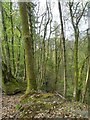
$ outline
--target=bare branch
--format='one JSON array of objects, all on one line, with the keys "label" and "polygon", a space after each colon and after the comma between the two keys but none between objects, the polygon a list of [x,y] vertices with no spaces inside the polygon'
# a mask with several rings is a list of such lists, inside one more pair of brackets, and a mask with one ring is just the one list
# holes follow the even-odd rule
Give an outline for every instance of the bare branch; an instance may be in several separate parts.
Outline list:
[{"label": "bare branch", "polygon": [[88,2],[87,2],[84,7],[81,14],[80,14],[76,24],[76,27],[78,25],[83,15]]},{"label": "bare branch", "polygon": [[72,24],[74,29],[75,29],[75,26],[73,16],[72,7],[74,3],[73,2],[69,2],[69,7],[71,19]]}]

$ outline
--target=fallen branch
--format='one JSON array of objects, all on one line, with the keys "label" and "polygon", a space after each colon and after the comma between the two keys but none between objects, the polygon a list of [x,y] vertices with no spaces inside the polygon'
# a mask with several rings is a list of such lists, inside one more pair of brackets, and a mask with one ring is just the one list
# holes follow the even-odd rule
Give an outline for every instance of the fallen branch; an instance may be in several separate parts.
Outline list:
[{"label": "fallen branch", "polygon": [[56,94],[57,95],[61,98],[66,101],[65,97],[64,97],[59,93],[55,92]]}]

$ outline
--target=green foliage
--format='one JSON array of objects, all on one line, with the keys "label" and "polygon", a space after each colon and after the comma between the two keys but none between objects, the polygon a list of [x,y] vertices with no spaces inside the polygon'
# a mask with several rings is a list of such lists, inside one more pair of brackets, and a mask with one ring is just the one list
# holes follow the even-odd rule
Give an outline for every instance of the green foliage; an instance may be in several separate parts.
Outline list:
[{"label": "green foliage", "polygon": [[15,108],[17,109],[15,110],[19,110],[21,107],[20,103],[19,105],[18,103]]},{"label": "green foliage", "polygon": [[[38,27],[40,24],[38,20],[38,17],[34,11],[35,5],[31,3],[28,3],[27,5],[29,22],[31,22],[31,24],[29,24],[29,27],[31,27],[32,38],[34,57],[34,62],[33,60],[35,71],[35,76],[37,81],[38,89],[40,89],[44,91],[53,91],[55,83],[56,77],[56,70],[55,72],[56,66],[57,68],[57,91],[59,91],[62,95],[63,93],[64,84],[63,73],[63,54],[62,50],[63,50],[62,46],[62,42],[61,35],[59,38],[60,31],[59,24],[56,22],[54,22],[53,29],[55,28],[55,30],[52,34],[52,37],[48,39],[47,40],[47,36],[44,41],[45,41],[45,66],[45,76],[42,80],[42,75],[43,67],[42,69],[43,63],[43,58],[42,60],[43,51],[42,45],[43,47],[43,36],[40,32],[40,34],[37,32],[39,28]],[[17,3],[13,3],[12,6],[12,13],[10,11],[10,3],[3,2],[2,4],[4,13],[4,20],[6,27],[6,33],[4,30],[2,33],[2,60],[7,66],[8,67],[8,63],[10,63],[11,71],[10,75],[7,80],[6,78],[4,79],[8,82],[7,87],[7,88],[5,88],[6,86],[3,84],[3,88],[7,90],[7,93],[12,91],[13,94],[15,90],[15,88],[17,92],[19,90],[21,86],[19,85],[21,81],[21,83],[23,87],[26,88],[26,84],[25,82],[25,87],[24,86],[22,83],[26,78],[26,72],[25,53],[25,48],[24,50],[25,45],[22,36],[22,31],[21,20],[19,12],[19,7]],[[72,40],[67,39],[66,42],[66,47],[67,67],[67,87],[68,91],[67,96],[71,99],[73,95],[74,77],[74,51],[74,41]],[[79,47],[79,53],[78,57],[79,57],[78,63],[79,67],[79,74],[81,68],[84,63],[84,67],[83,67],[81,75],[81,79],[80,77],[79,80],[78,90],[82,91],[79,96],[83,95],[82,94],[84,87],[86,78],[87,68],[87,59],[85,63],[84,62],[87,56],[87,48],[88,42],[87,44],[87,39],[84,39],[86,36],[84,38],[80,39],[79,40],[79,44],[78,49]],[[7,43],[10,50],[10,61],[7,60]],[[13,21],[13,25],[14,35],[12,36],[12,34],[11,30],[12,30],[10,17],[12,14]],[[5,74],[3,74],[3,79],[5,76],[7,77],[9,68],[7,68],[7,70],[4,68]],[[14,57],[13,59],[12,51],[12,38],[13,36],[14,38],[13,45],[14,53]],[[55,58],[56,57],[55,53],[57,49],[57,66],[56,65]],[[7,33],[8,41],[6,42],[4,35],[6,35]],[[14,59],[15,65],[15,74],[14,72],[13,61]],[[10,91],[8,90],[10,86]],[[12,82],[10,81],[14,81],[14,83]],[[80,97],[80,101],[82,98]],[[42,26],[43,22],[41,25]],[[5,81],[2,82],[4,83]]]}]

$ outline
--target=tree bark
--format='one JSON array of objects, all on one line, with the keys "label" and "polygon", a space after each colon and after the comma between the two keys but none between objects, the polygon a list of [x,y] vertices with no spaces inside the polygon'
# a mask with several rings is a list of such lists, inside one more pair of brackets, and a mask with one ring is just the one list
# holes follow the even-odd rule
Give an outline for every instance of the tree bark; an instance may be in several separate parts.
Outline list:
[{"label": "tree bark", "polygon": [[11,35],[12,42],[11,40],[12,44],[12,66],[13,72],[15,75],[15,64],[14,51],[14,32],[13,28],[14,30],[13,19],[12,13],[13,15],[12,8],[12,2],[10,2],[10,17],[11,25],[11,29],[12,37]]},{"label": "tree bark", "polygon": [[9,44],[7,32],[7,29],[5,21],[5,16],[3,8],[3,6],[1,4],[2,10],[1,8],[2,20],[3,30],[5,43],[6,43],[5,47],[6,53],[6,63],[8,68],[8,72],[11,73],[11,69],[10,58],[10,53]]},{"label": "tree bark", "polygon": [[76,29],[79,27],[77,27],[74,32],[75,32],[75,38],[74,51],[74,55],[75,53],[74,57],[75,71],[74,75],[75,73],[75,77],[74,80],[75,78],[74,83],[74,88],[73,95],[76,101],[77,99],[78,101],[78,79],[79,75],[78,64],[78,45],[79,31]]},{"label": "tree bark", "polygon": [[88,80],[87,84],[88,96],[88,116],[89,120],[90,120],[90,22],[89,24],[90,20],[90,1],[88,4],[88,29],[87,33],[88,37],[88,57],[89,55],[88,60],[88,68],[89,66],[88,75]]},{"label": "tree bark", "polygon": [[88,81],[88,114],[89,120],[90,120],[90,0],[88,3],[88,57],[89,55],[88,62],[89,68]]},{"label": "tree bark", "polygon": [[60,1],[58,0],[58,7],[60,16],[61,30],[61,35],[63,43],[63,55],[64,69],[64,97],[66,97],[67,93],[67,71],[66,58],[66,48],[65,41],[64,30],[63,25],[62,12]]},{"label": "tree bark", "polygon": [[[78,64],[78,42],[79,34],[79,30],[78,25],[80,20],[82,16],[80,17],[79,21],[75,23],[74,21],[74,17],[72,9],[74,3],[73,2],[69,2],[69,7],[71,20],[74,31],[75,40],[74,47],[74,85],[73,96],[75,100],[78,100],[78,79],[79,75]],[[78,4],[78,3],[77,2],[77,4]],[[77,17],[76,18],[77,20]]]},{"label": "tree bark", "polygon": [[26,67],[26,71],[27,83],[27,87],[26,94],[27,94],[32,90],[36,90],[37,89],[36,80],[34,74],[34,63],[33,52],[32,48],[33,50],[32,41],[31,34],[29,30],[28,17],[26,8],[26,4],[24,1],[23,3],[19,3],[20,8],[20,12],[22,23],[23,34],[25,47],[25,53]]}]

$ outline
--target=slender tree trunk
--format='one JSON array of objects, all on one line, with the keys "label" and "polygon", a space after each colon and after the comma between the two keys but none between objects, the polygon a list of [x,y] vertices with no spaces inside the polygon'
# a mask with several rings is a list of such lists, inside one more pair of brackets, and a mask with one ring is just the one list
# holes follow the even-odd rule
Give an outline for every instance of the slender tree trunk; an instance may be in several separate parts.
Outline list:
[{"label": "slender tree trunk", "polygon": [[[47,30],[46,32],[47,28],[47,24],[46,23],[44,30],[44,36],[42,42],[42,49],[41,47],[42,55],[42,76],[41,74],[42,78],[41,76],[42,82],[42,84],[45,80],[46,70],[46,46],[45,42],[46,34]],[[46,21],[46,20],[45,19],[45,21]]]},{"label": "slender tree trunk", "polygon": [[43,78],[42,73],[42,39],[39,43],[40,49],[39,47],[40,54],[39,61],[40,65],[39,63],[40,68],[39,66],[40,70],[39,68],[40,78],[40,88],[41,88],[43,83],[42,78]]},{"label": "slender tree trunk", "polygon": [[[71,21],[73,26],[75,39],[74,48],[74,85],[73,96],[75,100],[78,100],[78,79],[79,75],[78,66],[78,42],[79,34],[79,30],[78,25],[80,20],[79,21],[75,23],[74,20],[73,16],[74,18],[72,9],[73,3],[74,2],[69,2],[69,7],[70,11]],[[80,16],[80,19],[81,19],[82,16]],[[83,15],[83,11],[82,14]]]},{"label": "slender tree trunk", "polygon": [[[35,41],[34,42],[36,34],[35,27],[36,27],[35,24],[35,19],[34,10],[32,8],[34,8],[34,4],[33,4],[29,2],[27,6],[28,11],[29,25],[30,26],[29,29],[31,37],[32,45],[32,53],[33,57],[32,55],[34,62],[33,60],[34,64],[34,66],[36,69],[36,65],[35,62],[36,64],[35,55],[35,47],[34,49]],[[36,79],[36,76],[35,69],[34,70],[34,75]],[[33,7],[31,7],[31,6],[32,6]]]},{"label": "slender tree trunk", "polygon": [[11,68],[10,59],[10,55],[9,42],[8,44],[9,40],[8,42],[7,28],[5,23],[5,19],[4,15],[3,6],[1,6],[2,8],[1,12],[2,14],[2,22],[4,35],[4,38],[6,45],[5,44],[6,50],[6,60],[7,64],[6,62],[8,68],[8,72],[11,73]]},{"label": "slender tree trunk", "polygon": [[[16,69],[15,73],[16,79],[19,75],[20,67],[20,59],[21,55],[20,51],[21,47],[21,34],[20,37],[17,39],[19,39],[18,46],[18,52],[16,65],[16,68],[15,71]],[[20,33],[21,33],[21,32],[20,31]]]},{"label": "slender tree trunk", "polygon": [[33,54],[32,45],[32,41],[31,34],[29,30],[28,17],[26,8],[26,4],[24,1],[23,3],[19,3],[20,9],[20,16],[21,14],[22,24],[23,33],[25,48],[25,53],[26,67],[26,71],[27,83],[27,87],[26,94],[27,94],[32,90],[36,90],[37,89],[36,80],[34,74],[34,63]]},{"label": "slender tree trunk", "polygon": [[[90,120],[90,56],[89,59],[89,68],[88,81],[88,114],[89,120]],[[89,47],[89,51],[90,53],[90,49]],[[90,43],[89,46],[90,48]],[[90,39],[89,40],[90,42]]]},{"label": "slender tree trunk", "polygon": [[[85,95],[87,90],[88,96],[88,114],[89,120],[90,120],[90,26],[87,27],[89,27],[88,30],[88,57],[89,55],[88,60],[88,68],[87,75],[87,79],[86,84],[87,82],[85,89],[86,87],[85,91]],[[90,3],[89,1],[88,6],[88,12],[90,12]],[[88,18],[89,16],[88,20],[89,20],[90,20],[90,13],[89,14]],[[90,21],[88,21],[89,23]]]},{"label": "slender tree trunk", "polygon": [[46,66],[45,62],[46,64],[46,58],[45,60],[46,56],[45,58],[46,54],[45,56],[46,51],[45,48],[45,39],[43,37],[42,46],[42,82],[44,82],[45,78],[45,66],[46,68],[45,64]]},{"label": "slender tree trunk", "polygon": [[74,87],[73,96],[75,100],[78,100],[79,96],[78,97],[79,93],[78,95],[79,90],[78,87],[79,89],[78,84],[79,76],[78,61],[78,46],[79,32],[79,24],[82,17],[84,13],[87,3],[85,5],[82,10],[79,14],[78,16],[76,10],[77,12],[78,8],[77,10],[79,2],[77,2],[77,5],[75,5],[76,9],[75,7],[76,11],[75,11],[73,10],[74,2],[69,2],[69,7],[71,19],[72,24],[74,31],[75,40],[74,47],[74,78],[75,76],[74,81]]},{"label": "slender tree trunk", "polygon": [[88,29],[87,33],[88,37],[88,57],[89,55],[88,62],[89,69],[88,78],[88,116],[89,120],[90,120],[90,0],[88,3]]},{"label": "slender tree trunk", "polygon": [[11,36],[12,42],[12,60],[13,66],[12,67],[14,75],[15,73],[15,64],[14,51],[14,32],[13,27],[14,29],[13,22],[13,18],[12,13],[13,15],[12,8],[12,2],[10,2],[10,14],[11,26],[12,38]]},{"label": "slender tree trunk", "polygon": [[64,30],[63,25],[62,12],[60,1],[58,0],[58,7],[60,16],[61,30],[61,35],[63,42],[63,55],[64,69],[64,97],[66,97],[67,93],[67,72],[66,59],[66,50],[65,41]]},{"label": "slender tree trunk", "polygon": [[88,86],[88,82],[89,78],[88,80],[89,74],[89,66],[88,66],[86,78],[85,86],[83,94],[82,102],[86,101],[85,100],[87,90]]},{"label": "slender tree trunk", "polygon": [[15,75],[16,79],[19,75],[20,71],[20,65],[21,61],[20,63],[21,54],[21,50],[20,52],[21,48],[21,43],[22,33],[18,26],[17,27],[18,32],[19,30],[20,36],[18,36],[18,53],[17,57],[16,62]]},{"label": "slender tree trunk", "polygon": [[75,38],[74,51],[74,55],[75,53],[74,57],[75,69],[74,68],[75,72],[74,85],[73,98],[74,96],[75,100],[78,100],[78,79],[79,75],[78,66],[78,40],[79,32],[77,28],[75,30]]},{"label": "slender tree trunk", "polygon": [[3,62],[7,63],[5,52],[5,48],[3,44],[2,47],[2,58]]},{"label": "slender tree trunk", "polygon": [[57,67],[58,67],[57,56],[57,42],[56,38],[57,39],[55,34],[55,81],[54,85],[55,83],[54,87],[54,91],[58,90],[57,89],[58,74]]},{"label": "slender tree trunk", "polygon": [[26,80],[26,66],[25,55],[25,48],[24,51],[24,76],[23,80]]}]

